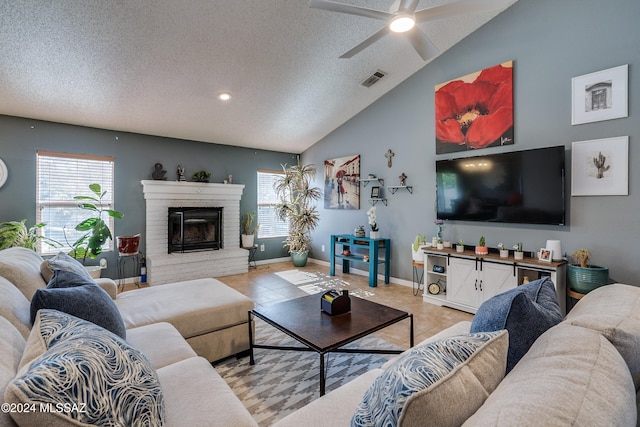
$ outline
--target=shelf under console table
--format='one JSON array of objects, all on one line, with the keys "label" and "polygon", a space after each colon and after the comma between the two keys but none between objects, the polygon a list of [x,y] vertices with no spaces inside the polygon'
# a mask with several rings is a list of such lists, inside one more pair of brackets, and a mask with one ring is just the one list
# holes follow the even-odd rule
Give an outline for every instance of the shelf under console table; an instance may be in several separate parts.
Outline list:
[{"label": "shelf under console table", "polygon": [[[454,249],[445,248],[441,250],[433,248],[423,248],[425,260],[424,265],[425,289],[423,293],[423,301],[438,305],[457,309],[471,313],[475,313],[482,302],[498,294],[518,286],[527,281],[531,281],[548,276],[555,286],[562,315],[566,314],[567,295],[566,290],[566,261],[548,262],[540,261],[536,258],[528,257],[516,260],[512,255],[506,258],[501,257],[497,254],[479,255],[469,249],[459,253]],[[428,290],[431,282],[446,280],[446,284],[443,291],[438,294],[430,294]],[[435,272],[433,266],[444,267],[444,272]]]},{"label": "shelf under console table", "polygon": [[[369,287],[377,287],[378,265],[383,263],[384,271],[384,283],[389,284],[390,263],[390,239],[380,238],[373,239],[365,237],[358,237],[349,234],[331,235],[330,272],[331,277],[335,275],[335,265],[336,259],[342,260],[342,269],[343,273],[349,273],[352,262],[369,264]],[[365,257],[369,257],[367,261]]]}]

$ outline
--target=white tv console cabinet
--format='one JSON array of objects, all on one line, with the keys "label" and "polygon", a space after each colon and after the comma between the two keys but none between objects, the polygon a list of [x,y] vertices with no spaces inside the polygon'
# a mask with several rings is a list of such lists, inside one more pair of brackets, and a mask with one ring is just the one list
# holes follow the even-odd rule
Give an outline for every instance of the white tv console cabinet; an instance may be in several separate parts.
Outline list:
[{"label": "white tv console cabinet", "polygon": [[[445,306],[472,313],[476,312],[481,303],[495,295],[516,287],[527,280],[532,281],[548,275],[555,285],[562,314],[566,314],[566,261],[552,262],[540,261],[536,258],[526,257],[522,260],[516,260],[510,251],[510,256],[502,259],[498,254],[478,255],[471,250],[466,250],[462,252],[447,248],[440,250],[433,248],[424,248],[424,285],[423,301],[441,306]],[[428,291],[430,283],[439,283],[441,290],[440,294],[432,294]],[[444,267],[444,273],[434,271],[434,266]]]}]

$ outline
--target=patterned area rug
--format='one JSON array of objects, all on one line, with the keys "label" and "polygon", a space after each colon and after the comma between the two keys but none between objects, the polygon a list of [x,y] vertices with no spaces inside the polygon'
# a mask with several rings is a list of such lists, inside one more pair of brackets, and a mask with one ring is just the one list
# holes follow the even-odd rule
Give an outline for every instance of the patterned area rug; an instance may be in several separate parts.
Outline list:
[{"label": "patterned area rug", "polygon": [[314,294],[333,289],[341,290],[346,288],[351,295],[357,296],[365,299],[374,295],[373,291],[367,290],[363,290],[336,276],[332,276],[318,272],[303,271],[295,269],[275,273],[275,274],[309,294]]},{"label": "patterned area rug", "polygon": [[[319,397],[319,355],[314,352],[305,352],[259,349],[254,351],[256,365],[250,366],[248,356],[238,360],[234,358],[216,364],[215,369],[226,381],[260,426],[268,426],[292,412],[308,404]],[[372,369],[379,367],[394,355],[330,353],[324,357],[327,369],[326,388],[327,393]],[[290,337],[260,320],[256,318],[256,342],[277,345],[301,345]],[[345,347],[375,349],[399,349],[399,347],[375,336],[368,336]]]}]

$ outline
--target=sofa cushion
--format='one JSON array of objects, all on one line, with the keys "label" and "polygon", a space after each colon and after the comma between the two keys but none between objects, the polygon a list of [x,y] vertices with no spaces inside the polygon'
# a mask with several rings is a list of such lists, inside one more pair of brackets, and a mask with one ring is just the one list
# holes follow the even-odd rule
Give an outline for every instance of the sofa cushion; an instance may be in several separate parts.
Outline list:
[{"label": "sofa cushion", "polygon": [[60,252],[52,257],[43,261],[40,266],[41,274],[45,281],[49,282],[53,276],[54,270],[65,270],[74,272],[79,275],[88,280],[93,280],[85,267],[76,259],[63,252]]},{"label": "sofa cushion", "polygon": [[[415,347],[408,351],[381,374],[366,392],[351,421],[351,426],[376,425],[385,425],[422,426],[427,418],[432,425],[447,426],[458,426],[476,411],[503,378],[505,369],[508,345],[508,335],[506,331],[461,335]],[[451,402],[456,402],[456,410],[452,411],[450,406]]]},{"label": "sofa cushion", "polygon": [[604,335],[617,349],[625,360],[631,372],[636,389],[640,389],[640,287],[620,284],[612,284],[595,289],[582,298],[566,316],[566,321],[574,325],[591,329]]},{"label": "sofa cushion", "polygon": [[637,414],[635,389],[626,364],[614,347],[601,335],[589,329],[573,326],[564,322],[550,329],[537,339],[529,351],[499,385],[477,412],[465,422],[464,426],[494,426],[635,426]]},{"label": "sofa cushion", "polygon": [[[6,319],[0,316],[0,402],[5,403],[3,399],[7,386],[15,376],[18,369],[20,360],[25,346],[25,341],[20,332]],[[0,413],[0,426],[6,427],[15,425],[8,411],[2,410]]]},{"label": "sofa cushion", "polygon": [[156,369],[172,364],[185,359],[198,356],[194,350],[180,334],[171,324],[164,322],[152,324],[126,330],[127,341],[130,345],[139,350],[148,358]]},{"label": "sofa cushion", "polygon": [[45,308],[58,310],[94,323],[107,329],[123,338],[126,338],[126,332],[122,318],[114,302],[109,295],[92,280],[67,270],[56,270],[46,289],[38,289],[32,298],[30,311],[32,323],[38,310]]},{"label": "sofa cushion", "polygon": [[5,398],[8,403],[32,405],[51,404],[53,408],[70,408],[70,410],[55,411],[17,412],[11,415],[19,425],[49,425],[56,426],[74,423],[82,425],[164,425],[164,399],[157,375],[146,357],[117,336],[94,324],[58,311],[45,309],[38,312],[38,327],[34,326],[32,334],[39,334],[47,349],[45,353],[22,368],[6,389]]},{"label": "sofa cushion", "polygon": [[161,368],[157,371],[165,398],[167,426],[214,426],[257,427],[257,423],[223,378],[219,375],[207,360],[201,357],[193,357]]},{"label": "sofa cushion", "polygon": [[505,329],[509,330],[509,352],[507,360],[507,373],[511,370],[538,337],[548,329],[562,321],[562,316],[553,282],[548,278],[543,278],[523,285],[495,296],[484,302],[479,308],[472,322],[470,332],[487,332]]},{"label": "sofa cushion", "polygon": [[130,328],[164,321],[172,324],[187,339],[233,326],[247,323],[247,312],[253,308],[253,301],[246,296],[216,279],[208,278],[174,283],[129,291],[119,294],[115,302],[122,315],[126,328]]},{"label": "sofa cushion", "polygon": [[26,339],[30,333],[31,325],[29,314],[30,304],[22,292],[5,278],[0,277],[0,315],[8,320],[22,335]]},{"label": "sofa cushion", "polygon": [[29,301],[37,289],[43,288],[46,284],[41,275],[40,270],[40,266],[43,260],[35,251],[21,247],[12,247],[0,251],[0,276],[4,277],[16,286],[25,296]]}]

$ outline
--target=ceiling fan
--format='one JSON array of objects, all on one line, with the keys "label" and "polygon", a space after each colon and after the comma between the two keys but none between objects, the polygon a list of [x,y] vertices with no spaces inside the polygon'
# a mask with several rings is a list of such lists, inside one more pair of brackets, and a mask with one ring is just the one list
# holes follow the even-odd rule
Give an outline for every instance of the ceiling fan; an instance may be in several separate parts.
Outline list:
[{"label": "ceiling fan", "polygon": [[473,13],[492,10],[506,6],[508,0],[461,0],[451,3],[415,11],[420,0],[396,0],[397,8],[393,13],[325,0],[310,0],[309,5],[312,8],[367,17],[387,21],[387,25],[355,47],[343,54],[339,58],[350,58],[374,43],[390,32],[404,33],[422,59],[426,60],[437,55],[439,51],[432,42],[421,29],[415,28],[415,24],[432,20]]}]

